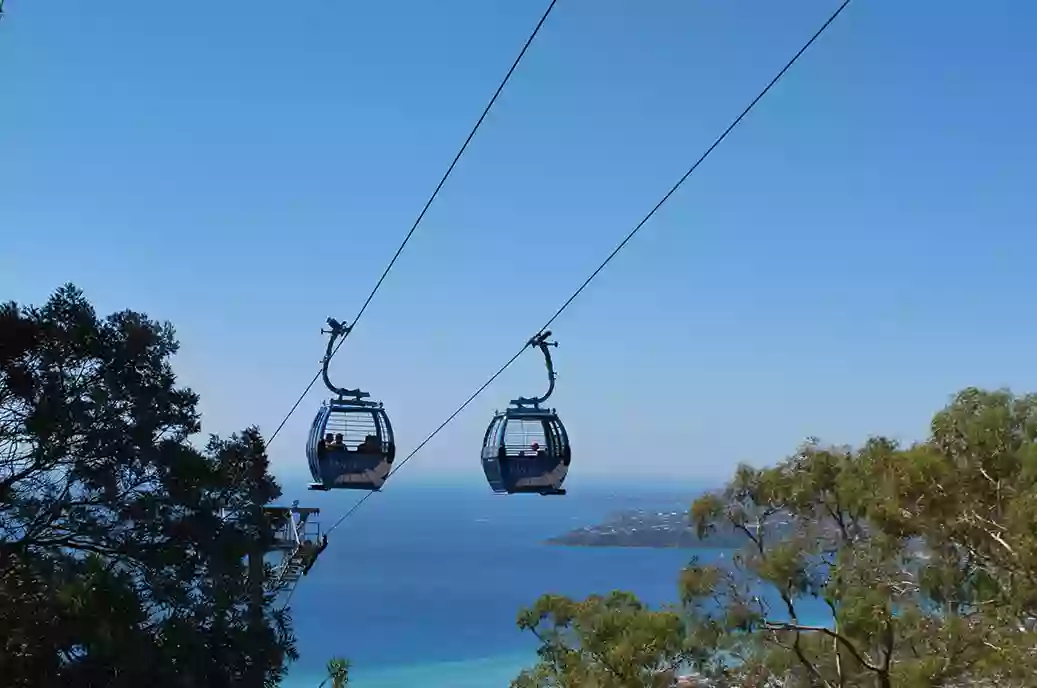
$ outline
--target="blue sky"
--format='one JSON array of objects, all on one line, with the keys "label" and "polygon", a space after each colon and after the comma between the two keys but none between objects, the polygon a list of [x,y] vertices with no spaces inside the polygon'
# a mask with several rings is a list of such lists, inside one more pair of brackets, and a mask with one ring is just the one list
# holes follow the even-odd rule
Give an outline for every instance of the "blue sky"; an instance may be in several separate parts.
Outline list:
[{"label": "blue sky", "polygon": [[[1037,159],[1033,2],[856,2],[556,324],[559,387],[552,401],[568,425],[575,447],[574,476],[724,477],[738,459],[764,463],[784,456],[807,434],[849,443],[879,432],[914,439],[952,392],[968,384],[1037,390],[1033,304]],[[316,370],[325,343],[319,331],[327,315],[352,318],[547,3],[489,0],[168,3],[8,0],[0,38],[0,298],[39,303],[62,281],[78,283],[103,313],[128,306],[174,322],[184,345],[176,369],[202,396],[206,431],[227,432],[255,422],[269,434]],[[386,401],[406,454],[539,327],[836,6],[836,1],[562,0],[333,367],[336,379]],[[393,479],[479,474],[477,445],[493,409],[545,385],[542,363],[530,352]],[[279,473],[289,482],[306,479],[301,440],[322,395],[316,389],[270,449]]]}]

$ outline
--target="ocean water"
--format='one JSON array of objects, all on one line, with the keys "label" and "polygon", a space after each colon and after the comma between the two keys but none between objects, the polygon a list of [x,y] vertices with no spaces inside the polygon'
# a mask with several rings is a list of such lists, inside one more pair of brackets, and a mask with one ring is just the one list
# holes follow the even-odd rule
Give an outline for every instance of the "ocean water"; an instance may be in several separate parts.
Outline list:
[{"label": "ocean water", "polygon": [[[518,630],[515,623],[519,610],[547,592],[579,596],[616,589],[632,590],[651,603],[675,601],[677,575],[692,553],[678,550],[571,548],[545,545],[543,539],[598,522],[615,510],[639,507],[686,510],[697,488],[643,487],[604,484],[574,485],[566,497],[496,496],[481,484],[453,485],[423,484],[401,480],[372,497],[357,512],[329,535],[329,546],[308,576],[302,579],[291,601],[301,657],[292,667],[284,688],[316,687],[324,677],[324,664],[335,655],[347,657],[352,664],[350,685],[359,688],[390,688],[416,685],[453,688],[506,686],[522,668],[535,663],[535,638]],[[330,527],[357,499],[352,493],[291,493],[305,506],[321,507],[321,527]]]}]

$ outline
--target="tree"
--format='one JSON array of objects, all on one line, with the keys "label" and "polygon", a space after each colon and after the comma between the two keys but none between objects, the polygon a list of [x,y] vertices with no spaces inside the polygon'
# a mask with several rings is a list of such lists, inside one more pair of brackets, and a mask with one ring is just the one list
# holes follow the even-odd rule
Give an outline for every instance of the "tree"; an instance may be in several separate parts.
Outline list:
[{"label": "tree", "polygon": [[579,603],[560,596],[547,595],[519,615],[518,626],[535,634],[541,643],[538,653],[541,662],[531,671],[524,672],[512,684],[517,688],[579,686],[583,688],[622,688],[626,686],[647,686],[663,688],[671,685],[677,668],[684,660],[684,629],[680,615],[674,612],[649,610],[630,593],[615,591],[606,596],[592,596]]},{"label": "tree", "polygon": [[322,688],[330,682],[331,688],[344,688],[348,685],[350,662],[342,658],[334,658],[328,661],[326,669],[327,676],[318,688]]},{"label": "tree", "polygon": [[108,685],[231,686],[258,672],[272,686],[296,654],[289,619],[265,596],[261,625],[249,623],[249,587],[244,562],[250,552],[269,543],[271,528],[250,508],[256,496],[265,504],[281,493],[268,471],[264,440],[254,427],[227,439],[211,438],[203,451],[189,444],[200,428],[196,394],[178,386],[169,361],[179,348],[172,327],[128,310],[100,319],[79,290],[66,284],[41,308],[0,305],[0,642],[0,672],[6,686]]},{"label": "tree", "polygon": [[[746,543],[726,565],[692,562],[680,575],[685,659],[716,686],[890,687],[895,686],[1037,686],[1037,458],[1037,396],[966,389],[933,418],[929,439],[905,448],[886,438],[874,437],[858,449],[824,446],[812,439],[779,465],[761,469],[741,465],[724,490],[696,499],[689,518],[702,539],[716,533],[741,532]],[[668,642],[668,633],[615,634],[593,653],[611,652],[633,642],[628,657]],[[592,655],[567,643],[557,652],[575,665],[572,676],[592,665]],[[544,614],[559,614],[574,602],[545,596],[538,604]],[[543,658],[534,673],[547,676],[552,662]],[[542,681],[528,685],[580,685],[573,682]],[[652,685],[632,679],[626,686]]]}]

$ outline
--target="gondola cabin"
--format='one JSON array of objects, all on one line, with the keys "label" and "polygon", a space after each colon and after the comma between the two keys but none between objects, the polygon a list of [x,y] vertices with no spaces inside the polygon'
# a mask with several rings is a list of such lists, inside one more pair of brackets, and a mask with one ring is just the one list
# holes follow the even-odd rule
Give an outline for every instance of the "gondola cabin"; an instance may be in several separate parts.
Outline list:
[{"label": "gondola cabin", "polygon": [[390,474],[395,454],[395,445],[391,423],[381,403],[364,400],[371,395],[360,390],[334,386],[329,377],[329,364],[334,353],[335,342],[348,334],[351,328],[332,318],[327,319],[330,329],[321,331],[330,335],[323,363],[322,373],[324,384],[336,397],[324,403],[316,414],[307,439],[306,454],[313,482],[308,487],[313,490],[349,489],[375,491],[381,488]]},{"label": "gondola cabin", "polygon": [[382,407],[369,402],[337,399],[325,403],[318,412],[311,427],[306,448],[306,453],[313,482],[309,487],[316,490],[347,489],[379,490],[389,475],[395,455],[395,446],[391,423]]},{"label": "gondola cabin", "polygon": [[564,495],[566,491],[562,487],[571,463],[571,446],[564,426],[553,409],[528,408],[510,408],[495,415],[485,433],[482,452],[482,465],[489,484],[493,492],[501,494],[532,493],[544,495]]}]

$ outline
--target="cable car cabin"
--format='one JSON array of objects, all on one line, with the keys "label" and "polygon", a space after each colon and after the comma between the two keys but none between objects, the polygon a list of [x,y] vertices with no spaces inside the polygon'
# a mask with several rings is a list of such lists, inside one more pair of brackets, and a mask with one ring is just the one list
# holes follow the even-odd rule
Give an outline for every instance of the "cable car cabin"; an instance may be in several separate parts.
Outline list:
[{"label": "cable car cabin", "polygon": [[307,441],[306,452],[313,483],[308,487],[315,490],[347,489],[380,490],[390,472],[395,455],[395,443],[389,418],[380,405],[354,400],[337,399],[325,403],[316,415]]},{"label": "cable car cabin", "polygon": [[531,408],[510,408],[503,412],[497,412],[486,431],[481,457],[484,471],[493,492],[501,494],[530,493],[545,495],[563,495],[567,492],[561,488],[571,464],[571,449],[565,428],[555,412],[547,409]]}]

